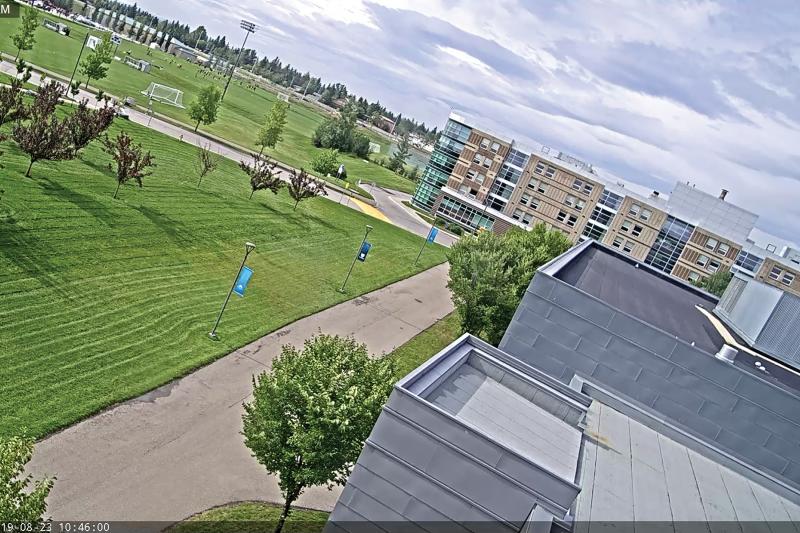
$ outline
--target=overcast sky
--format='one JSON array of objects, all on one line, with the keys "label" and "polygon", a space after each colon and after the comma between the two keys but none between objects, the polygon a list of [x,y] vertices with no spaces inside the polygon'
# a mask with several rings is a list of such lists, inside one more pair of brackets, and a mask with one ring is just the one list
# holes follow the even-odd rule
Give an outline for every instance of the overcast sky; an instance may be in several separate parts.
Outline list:
[{"label": "overcast sky", "polygon": [[519,142],[538,142],[561,149],[644,187],[668,192],[676,180],[690,181],[711,194],[729,188],[729,200],[761,215],[759,226],[784,238],[800,242],[800,5],[796,0],[770,2],[761,0],[680,2],[633,0],[602,1],[432,0],[271,0],[139,0],[137,4],[159,16],[205,26],[211,34],[224,33],[235,47],[244,36],[238,25],[242,17],[258,23],[259,31],[248,41],[261,55],[276,56],[329,82],[345,82],[350,90],[371,100],[378,99],[391,109],[441,127],[451,109],[466,111],[491,128],[513,135]]}]

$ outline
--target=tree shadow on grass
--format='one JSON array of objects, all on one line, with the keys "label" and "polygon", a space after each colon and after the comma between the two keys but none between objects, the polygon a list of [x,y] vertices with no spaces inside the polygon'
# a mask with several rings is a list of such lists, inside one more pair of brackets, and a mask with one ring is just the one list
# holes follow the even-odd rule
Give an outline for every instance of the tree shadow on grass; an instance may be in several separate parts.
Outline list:
[{"label": "tree shadow on grass", "polygon": [[38,178],[37,180],[45,194],[60,200],[68,201],[86,213],[92,216],[107,225],[111,225],[118,221],[107,205],[97,200],[93,197],[65,187],[59,183],[46,178]]},{"label": "tree shadow on grass", "polygon": [[172,241],[183,246],[188,246],[196,242],[199,237],[197,233],[187,230],[185,224],[177,221],[169,217],[162,212],[147,206],[143,205],[133,208],[138,211],[149,221],[158,228]]},{"label": "tree shadow on grass", "polygon": [[4,258],[23,272],[25,276],[35,279],[44,286],[49,288],[63,298],[70,300],[73,295],[63,288],[63,278],[58,266],[47,258],[53,255],[44,246],[44,242],[36,238],[36,233],[14,224],[5,224],[0,227],[0,258]]}]

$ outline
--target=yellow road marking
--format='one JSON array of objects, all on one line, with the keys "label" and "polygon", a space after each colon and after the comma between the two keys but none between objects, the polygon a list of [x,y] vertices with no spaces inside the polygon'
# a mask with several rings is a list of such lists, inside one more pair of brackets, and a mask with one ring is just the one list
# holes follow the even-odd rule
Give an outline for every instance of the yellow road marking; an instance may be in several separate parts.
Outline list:
[{"label": "yellow road marking", "polygon": [[695,307],[707,318],[722,337],[724,341],[728,344],[746,352],[758,358],[776,365],[796,375],[800,376],[800,372],[799,372],[793,368],[783,364],[776,360],[765,357],[746,346],[740,344],[730,333],[725,325],[713,314],[700,306]]},{"label": "yellow road marking", "polygon": [[351,196],[350,201],[352,202],[361,210],[367,214],[382,221],[390,223],[392,222],[382,213],[374,207]]}]

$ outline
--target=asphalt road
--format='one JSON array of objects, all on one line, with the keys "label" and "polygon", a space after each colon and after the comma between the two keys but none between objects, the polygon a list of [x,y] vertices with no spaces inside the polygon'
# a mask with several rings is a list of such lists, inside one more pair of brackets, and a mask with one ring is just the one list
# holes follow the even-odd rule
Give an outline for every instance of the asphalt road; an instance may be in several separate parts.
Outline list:
[{"label": "asphalt road", "polygon": [[[353,335],[377,355],[394,349],[450,312],[452,305],[447,287],[447,265],[441,265],[406,280],[333,307],[289,325],[238,350],[185,377],[90,418],[39,442],[29,469],[35,476],[54,475],[58,478],[48,500],[48,513],[54,520],[177,521],[208,508],[233,501],[250,500],[281,501],[277,480],[252,458],[241,437],[242,403],[250,398],[252,376],[270,368],[270,362],[284,344],[302,345],[303,341],[320,330],[332,334]],[[296,504],[331,511],[340,491],[316,486],[306,491]]]}]

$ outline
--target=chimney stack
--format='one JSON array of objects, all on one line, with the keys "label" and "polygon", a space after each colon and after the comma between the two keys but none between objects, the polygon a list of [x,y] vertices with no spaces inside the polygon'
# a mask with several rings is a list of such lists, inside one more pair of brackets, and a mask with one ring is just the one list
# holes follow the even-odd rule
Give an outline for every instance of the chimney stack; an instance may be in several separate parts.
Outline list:
[{"label": "chimney stack", "polygon": [[729,191],[725,189],[722,189],[719,196],[719,199],[724,201]]}]

